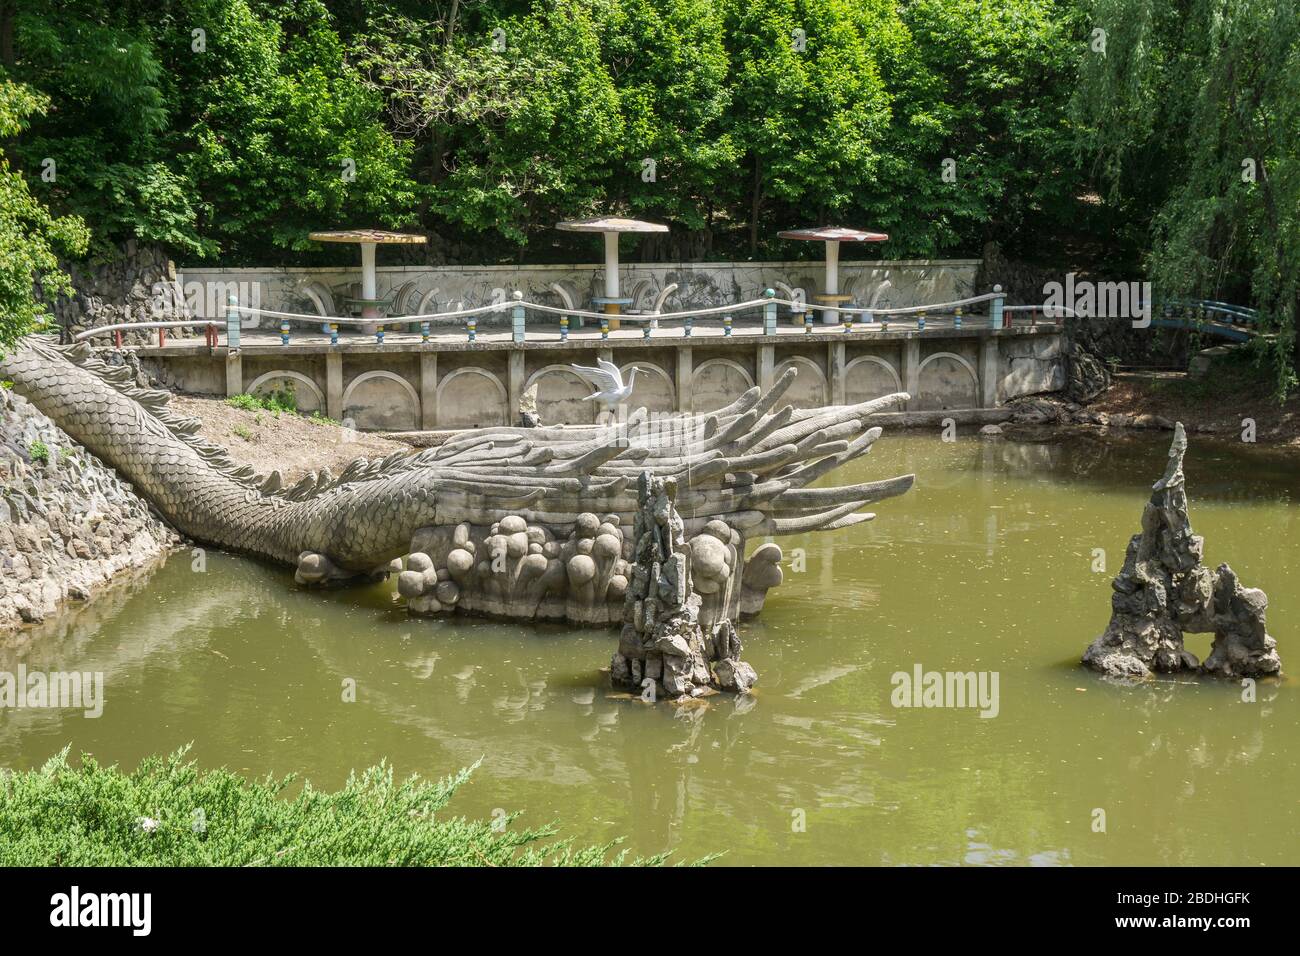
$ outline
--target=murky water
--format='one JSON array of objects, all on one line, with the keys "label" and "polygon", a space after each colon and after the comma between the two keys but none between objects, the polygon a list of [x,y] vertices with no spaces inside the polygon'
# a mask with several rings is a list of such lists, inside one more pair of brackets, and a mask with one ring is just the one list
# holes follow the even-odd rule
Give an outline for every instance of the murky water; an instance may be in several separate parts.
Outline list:
[{"label": "murky water", "polygon": [[[55,624],[21,652],[0,651],[0,668],[103,670],[108,684],[102,718],[47,711],[0,711],[0,765],[33,767],[66,745],[124,765],[192,741],[194,758],[252,775],[299,773],[319,786],[336,787],[350,771],[387,758],[399,773],[441,776],[483,757],[483,766],[452,806],[468,816],[522,808],[528,824],[559,820],[564,834],[591,843],[622,835],[638,855],[671,849],[679,859],[722,850],[731,864],[1283,864],[1300,858],[1300,770],[1293,756],[1300,733],[1300,698],[1295,681],[1259,685],[1257,703],[1243,703],[1241,688],[1186,679],[1132,687],[1107,686],[1074,662],[1108,619],[1110,584],[1168,448],[1167,435],[1109,444],[1085,438],[1036,444],[887,434],[868,458],[837,476],[842,482],[916,471],[914,492],[878,506],[878,521],[833,533],[786,540],[787,582],[771,594],[763,618],[745,627],[746,656],[761,674],[757,695],[745,702],[722,696],[690,714],[611,698],[601,671],[616,643],[611,633],[408,618],[387,586],[323,594],[297,590],[288,571],[214,553],[200,574],[181,553],[144,584],[120,590]],[[1295,537],[1300,460],[1193,439],[1187,466],[1194,529],[1207,539],[1207,563],[1230,562],[1246,584],[1265,588],[1284,664],[1300,672],[1300,544]],[[891,706],[892,674],[925,669],[998,672],[998,716],[983,719],[975,709],[904,709]],[[356,703],[341,700],[346,679],[356,680]],[[1210,637],[1189,638],[1191,650],[1204,657]],[[1094,572],[1094,549],[1105,550],[1106,571]]]}]

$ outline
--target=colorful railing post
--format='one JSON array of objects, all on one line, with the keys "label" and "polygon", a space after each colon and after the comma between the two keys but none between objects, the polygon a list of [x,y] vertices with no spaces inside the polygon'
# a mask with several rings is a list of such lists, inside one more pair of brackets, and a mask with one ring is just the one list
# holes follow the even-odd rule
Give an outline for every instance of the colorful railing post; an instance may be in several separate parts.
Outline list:
[{"label": "colorful railing post", "polygon": [[803,309],[804,323],[804,328],[805,334],[811,334],[813,330],[813,321],[812,312],[804,305]]},{"label": "colorful railing post", "polygon": [[764,290],[764,297],[769,300],[764,305],[763,335],[776,335],[777,311],[777,307],[774,301],[775,293],[775,289],[769,288]]},{"label": "colorful railing post", "polygon": [[523,294],[521,290],[515,290],[511,296],[515,303],[512,309],[512,340],[517,343],[525,342],[525,309],[522,304]]},{"label": "colorful railing post", "polygon": [[607,340],[609,336],[609,318],[602,317],[600,322],[601,340]]},{"label": "colorful railing post", "polygon": [[962,326],[962,310],[960,306],[956,306],[954,313],[954,329],[960,330]]},{"label": "colorful railing post", "polygon": [[723,316],[723,328],[724,336],[728,337],[732,336],[733,318],[729,313]]},{"label": "colorful railing post", "polygon": [[384,342],[384,324],[382,323],[377,324],[375,333],[376,339],[376,343],[378,346],[382,346]]},{"label": "colorful railing post", "polygon": [[994,285],[993,292],[998,293],[998,297],[992,300],[990,311],[990,325],[992,329],[999,330],[1004,327],[1004,313],[1005,299],[1002,294],[1002,287],[999,285]]},{"label": "colorful railing post", "polygon": [[693,330],[693,316],[687,315],[684,319],[684,336],[688,338],[692,336]]},{"label": "colorful railing post", "polygon": [[430,323],[427,319],[420,323],[421,339],[422,344],[428,344],[430,336]]},{"label": "colorful railing post", "polygon": [[227,302],[226,319],[227,346],[229,350],[238,350],[240,346],[240,314],[237,309],[237,296],[233,292],[228,294]]},{"label": "colorful railing post", "polygon": [[560,318],[560,333],[561,341],[563,342],[568,340],[569,332],[569,316],[563,314]]},{"label": "colorful railing post", "polygon": [[281,345],[286,347],[289,343],[290,333],[290,321],[286,318],[282,318],[280,324],[279,332],[280,332]]},{"label": "colorful railing post", "polygon": [[468,341],[472,343],[476,341],[476,317],[470,316],[467,321],[467,329]]},{"label": "colorful railing post", "polygon": [[642,327],[643,335],[643,339],[648,339],[651,337],[652,327],[652,322],[649,321],[644,322]]},{"label": "colorful railing post", "polygon": [[918,314],[917,325],[918,331],[924,331],[926,322],[926,313],[922,311]]},{"label": "colorful railing post", "polygon": [[852,332],[854,321],[853,313],[850,311],[843,312],[843,320],[842,324],[843,328],[843,332],[847,334]]},{"label": "colorful railing post", "polygon": [[331,346],[337,346],[339,343],[339,322],[330,322],[328,325],[330,337],[330,342]]}]

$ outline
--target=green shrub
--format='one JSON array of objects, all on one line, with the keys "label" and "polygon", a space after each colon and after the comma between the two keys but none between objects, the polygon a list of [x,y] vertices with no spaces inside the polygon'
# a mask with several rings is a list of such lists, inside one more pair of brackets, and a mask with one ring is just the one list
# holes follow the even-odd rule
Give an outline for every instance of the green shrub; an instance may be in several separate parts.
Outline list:
[{"label": "green shrub", "polygon": [[266,396],[261,396],[244,393],[226,398],[226,405],[248,411],[270,411],[278,417],[281,412],[292,413],[297,413],[296,396],[291,385],[269,392]]},{"label": "green shrub", "polygon": [[47,463],[49,459],[49,447],[42,441],[38,439],[32,441],[29,445],[28,449],[30,460],[33,462],[43,464]]},{"label": "green shrub", "polygon": [[[568,841],[552,841],[554,827],[514,829],[512,814],[494,823],[443,815],[449,801],[475,767],[434,783],[412,777],[397,784],[386,764],[350,776],[344,788],[331,794],[306,785],[291,799],[284,794],[294,778],[252,782],[226,770],[199,771],[183,749],[168,757],[148,757],[132,773],[100,766],[90,755],[83,755],[79,767],[69,766],[66,748],[38,770],[0,773],[0,866],[187,866],[418,865],[443,866],[618,865],[627,862],[625,851],[611,855],[616,843],[575,849]],[[662,864],[663,855],[632,862],[643,865]]]}]

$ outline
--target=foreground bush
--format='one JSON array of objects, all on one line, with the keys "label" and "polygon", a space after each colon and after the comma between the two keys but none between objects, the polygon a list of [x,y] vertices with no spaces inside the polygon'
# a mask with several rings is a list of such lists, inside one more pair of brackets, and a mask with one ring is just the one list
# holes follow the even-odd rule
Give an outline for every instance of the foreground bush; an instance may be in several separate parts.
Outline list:
[{"label": "foreground bush", "polygon": [[[556,834],[552,827],[518,830],[498,824],[438,815],[475,767],[435,783],[412,778],[395,785],[391,768],[382,765],[351,776],[343,789],[330,794],[306,786],[291,800],[283,794],[294,778],[251,782],[223,769],[200,772],[181,750],[167,758],[149,757],[133,773],[102,767],[86,754],[78,767],[69,766],[66,749],[38,770],[0,775],[0,866],[127,866],[404,865],[457,866],[603,865],[625,863],[625,852],[607,858],[615,844],[575,849],[567,841],[546,842]],[[658,865],[662,856],[634,862]]]}]

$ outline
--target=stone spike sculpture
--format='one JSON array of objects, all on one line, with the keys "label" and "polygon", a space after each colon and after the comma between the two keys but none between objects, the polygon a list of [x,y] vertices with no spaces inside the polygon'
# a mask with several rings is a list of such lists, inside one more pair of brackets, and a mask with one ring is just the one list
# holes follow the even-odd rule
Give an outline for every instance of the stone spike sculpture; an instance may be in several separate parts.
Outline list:
[{"label": "stone spike sculpture", "polygon": [[[867,417],[908,399],[904,392],[859,404],[799,411],[776,405],[795,377],[789,368],[766,393],[755,387],[718,412],[659,421],[639,409],[624,421],[585,427],[486,428],[419,453],[351,464],[341,475],[313,474],[286,488],[277,475],[255,475],[235,465],[224,450],[195,436],[192,423],[167,408],[168,393],[142,389],[94,356],[86,343],[65,349],[33,335],[0,360],[0,375],[68,434],[123,475],[178,530],[195,541],[294,565],[300,584],[315,585],[388,574],[404,554],[426,554],[407,566],[402,589],[420,614],[456,607],[512,617],[551,617],[607,625],[619,620],[632,542],[622,538],[639,511],[636,483],[642,472],[676,481],[684,533],[689,540],[711,527],[737,533],[715,571],[730,580],[740,568],[744,538],[840,528],[875,517],[859,508],[908,491],[914,476],[842,487],[808,488],[816,479],[868,452],[881,431],[866,425]],[[780,578],[776,545],[756,553],[762,567],[726,592],[730,617],[741,603],[753,613],[770,583]]]},{"label": "stone spike sculpture", "polygon": [[[1130,539],[1123,568],[1113,582],[1112,616],[1105,632],[1086,651],[1082,660],[1086,666],[1113,677],[1144,678],[1152,674],[1191,671],[1233,679],[1278,675],[1281,669],[1275,640],[1267,634],[1265,623],[1267,597],[1262,590],[1243,588],[1226,563],[1212,571],[1202,565],[1203,538],[1193,534],[1189,520],[1183,470],[1187,441],[1182,423],[1178,423],[1170,450],[1168,465],[1143,512],[1141,533]],[[1211,651],[1203,665],[1184,647],[1183,633],[1214,633]]]},{"label": "stone spike sculpture", "polygon": [[731,619],[703,613],[707,599],[693,587],[693,568],[697,561],[696,551],[706,542],[719,542],[711,533],[702,534],[689,546],[685,539],[684,524],[674,505],[678,486],[673,478],[658,478],[645,471],[638,481],[639,509],[634,522],[631,574],[625,595],[619,645],[611,661],[611,682],[645,692],[654,687],[653,700],[662,694],[678,700],[701,696],[716,688],[746,694],[758,678],[751,666],[739,659],[741,644]]}]

